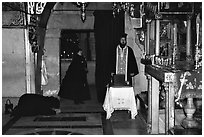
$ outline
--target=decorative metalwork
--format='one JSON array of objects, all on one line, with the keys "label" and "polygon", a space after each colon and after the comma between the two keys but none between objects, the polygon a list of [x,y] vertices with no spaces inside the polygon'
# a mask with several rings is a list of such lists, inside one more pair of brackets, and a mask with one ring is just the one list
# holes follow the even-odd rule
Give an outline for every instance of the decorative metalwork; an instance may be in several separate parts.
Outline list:
[{"label": "decorative metalwork", "polygon": [[11,24],[10,22],[9,26],[23,26],[24,24],[23,14],[21,13],[18,14],[18,13],[13,16],[15,17],[11,19]]},{"label": "decorative metalwork", "polygon": [[36,53],[38,50],[39,49],[37,41],[37,27],[39,26],[37,26],[39,18],[39,16],[43,11],[46,4],[46,2],[27,2],[27,11],[29,14],[27,15],[27,19],[29,34],[28,33],[29,37],[29,42],[32,48],[32,52]]},{"label": "decorative metalwork", "polygon": [[27,2],[28,12],[28,13],[33,14],[41,14],[43,11],[46,4],[46,2]]},{"label": "decorative metalwork", "polygon": [[196,20],[196,32],[197,36],[196,34],[197,38],[196,45],[195,44],[196,48],[195,57],[195,63],[196,61],[195,65],[195,69],[198,69],[201,65],[202,67],[202,51],[200,46],[201,44],[201,39],[200,41],[201,36],[200,29],[201,29],[200,24],[201,26],[200,14],[198,14]]},{"label": "decorative metalwork", "polygon": [[86,15],[85,10],[86,12],[86,6],[87,8],[88,4],[87,2],[77,2],[77,6],[80,7],[81,13],[81,19],[83,23],[84,23],[86,19]]},{"label": "decorative metalwork", "polygon": [[135,3],[125,2],[114,2],[113,5],[112,10],[113,8],[113,15],[114,17],[122,11],[124,12],[128,12],[131,18],[132,16],[134,19],[135,15],[135,13],[137,9],[140,14],[140,18],[145,15],[144,10],[144,5],[143,1],[140,5],[140,8],[138,9],[136,8],[136,4]]},{"label": "decorative metalwork", "polygon": [[30,18],[30,22],[28,28],[29,32],[28,36],[29,34],[29,42],[32,48],[32,52],[34,52],[34,53],[38,51],[37,38],[37,25],[38,17],[35,15],[31,15]]}]

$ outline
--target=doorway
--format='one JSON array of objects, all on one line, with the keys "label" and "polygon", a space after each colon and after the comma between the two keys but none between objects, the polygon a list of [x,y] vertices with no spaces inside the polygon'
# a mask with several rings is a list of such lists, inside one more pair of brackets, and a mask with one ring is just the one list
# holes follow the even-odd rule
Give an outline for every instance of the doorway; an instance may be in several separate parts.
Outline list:
[{"label": "doorway", "polygon": [[60,44],[60,48],[59,53],[60,57],[60,85],[72,60],[75,47],[77,46],[82,49],[84,57],[86,58],[88,70],[87,78],[90,89],[92,99],[97,100],[95,86],[95,64],[96,60],[95,45],[95,39],[94,30],[79,30],[65,29],[61,31]]}]

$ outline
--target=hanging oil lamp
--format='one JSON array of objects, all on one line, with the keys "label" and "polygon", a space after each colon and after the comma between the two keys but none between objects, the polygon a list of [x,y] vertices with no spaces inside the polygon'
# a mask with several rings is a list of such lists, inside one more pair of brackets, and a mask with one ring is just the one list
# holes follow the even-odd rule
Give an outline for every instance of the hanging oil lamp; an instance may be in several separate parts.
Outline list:
[{"label": "hanging oil lamp", "polygon": [[85,11],[88,4],[87,2],[77,2],[77,6],[80,7],[81,13],[81,19],[83,23],[84,23],[86,19],[86,15]]}]

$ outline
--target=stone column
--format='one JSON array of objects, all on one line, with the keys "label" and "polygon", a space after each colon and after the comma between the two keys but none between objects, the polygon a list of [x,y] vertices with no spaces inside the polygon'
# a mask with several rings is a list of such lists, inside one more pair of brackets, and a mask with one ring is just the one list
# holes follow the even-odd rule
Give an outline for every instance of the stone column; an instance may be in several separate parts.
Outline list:
[{"label": "stone column", "polygon": [[146,76],[148,84],[148,111],[147,122],[149,130],[151,127],[151,122],[152,124],[151,117],[152,113],[151,115],[152,109],[152,101],[151,103],[152,97],[152,77],[150,75],[146,74]]},{"label": "stone column", "polygon": [[164,100],[165,98],[165,134],[167,134],[169,129],[169,109],[168,111],[169,105],[169,97],[168,99],[169,95],[169,83],[168,82],[164,82],[163,85],[165,89],[165,95]]},{"label": "stone column", "polygon": [[152,119],[151,123],[152,125],[151,130],[151,134],[159,134],[159,81],[153,77],[152,76],[152,81],[151,88],[152,86],[151,93],[151,103],[152,107],[151,112],[152,110],[151,115],[151,121]]},{"label": "stone column", "polygon": [[163,83],[165,90],[165,134],[169,134],[169,130],[174,128],[175,124],[175,103],[174,105],[175,101],[174,100],[175,90],[174,86],[175,87],[174,83],[175,77],[174,79],[174,74],[169,73],[165,74],[165,75],[172,78],[170,78],[171,80],[169,81],[165,79],[165,82]]}]

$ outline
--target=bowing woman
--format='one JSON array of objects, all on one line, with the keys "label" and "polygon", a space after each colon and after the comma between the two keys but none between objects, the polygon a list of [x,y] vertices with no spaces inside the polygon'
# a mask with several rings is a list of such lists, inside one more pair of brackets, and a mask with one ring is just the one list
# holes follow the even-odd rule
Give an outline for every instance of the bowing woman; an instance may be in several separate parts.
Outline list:
[{"label": "bowing woman", "polygon": [[81,104],[85,103],[82,101],[88,100],[90,99],[90,95],[89,88],[87,80],[87,75],[88,71],[87,67],[87,63],[85,59],[82,54],[82,50],[79,48],[77,48],[74,54],[73,59],[71,63],[66,72],[66,74],[62,81],[62,83],[60,87],[60,90],[58,94],[61,98],[66,98],[74,101],[75,104]]}]

